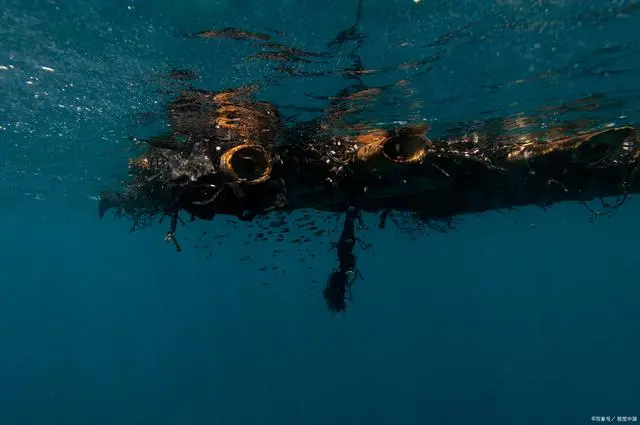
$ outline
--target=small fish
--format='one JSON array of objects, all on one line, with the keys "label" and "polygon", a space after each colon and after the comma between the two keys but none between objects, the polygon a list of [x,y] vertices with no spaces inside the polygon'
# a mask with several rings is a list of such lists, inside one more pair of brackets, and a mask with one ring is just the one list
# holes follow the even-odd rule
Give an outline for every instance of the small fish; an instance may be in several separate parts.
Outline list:
[{"label": "small fish", "polygon": [[313,61],[296,56],[283,52],[268,51],[268,52],[258,53],[249,57],[249,59],[261,59],[277,61],[299,62],[308,63],[315,63]]},{"label": "small fish", "polygon": [[270,35],[247,31],[230,27],[219,30],[213,30],[184,34],[188,37],[209,38],[222,38],[245,41],[254,40],[260,40],[267,41],[271,39]]},{"label": "small fish", "polygon": [[199,75],[192,71],[185,69],[172,69],[168,74],[168,78],[171,79],[181,81],[189,81],[198,79]]}]

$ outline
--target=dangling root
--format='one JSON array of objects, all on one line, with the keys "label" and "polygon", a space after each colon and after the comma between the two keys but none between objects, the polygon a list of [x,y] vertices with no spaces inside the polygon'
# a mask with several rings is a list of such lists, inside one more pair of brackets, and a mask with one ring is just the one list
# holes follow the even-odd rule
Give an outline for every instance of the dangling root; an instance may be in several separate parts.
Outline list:
[{"label": "dangling root", "polygon": [[182,248],[175,237],[175,233],[177,226],[178,220],[184,224],[178,215],[177,211],[169,214],[166,214],[160,219],[159,224],[162,222],[167,215],[171,215],[171,222],[170,229],[167,233],[165,237],[165,241],[174,243],[177,252],[181,252]]}]

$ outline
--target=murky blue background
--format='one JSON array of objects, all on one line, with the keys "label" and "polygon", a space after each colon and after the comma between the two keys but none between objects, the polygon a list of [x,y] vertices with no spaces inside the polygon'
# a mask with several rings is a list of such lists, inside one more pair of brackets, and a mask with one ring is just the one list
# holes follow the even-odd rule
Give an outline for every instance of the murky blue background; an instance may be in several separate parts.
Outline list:
[{"label": "murky blue background", "polygon": [[[556,424],[591,423],[591,416],[640,416],[640,291],[637,277],[640,203],[633,198],[612,218],[589,223],[589,212],[577,204],[562,204],[546,212],[538,208],[465,217],[455,233],[431,235],[415,242],[392,227],[376,229],[376,217],[366,217],[370,229],[362,236],[375,247],[358,255],[366,279],[354,285],[354,302],[344,316],[329,315],[321,297],[322,286],[336,259],[326,251],[339,232],[339,223],[329,219],[329,236],[316,238],[311,246],[267,243],[245,245],[247,229],[234,230],[225,220],[192,224],[179,230],[186,251],[180,254],[163,242],[163,225],[129,235],[127,221],[97,220],[95,195],[125,178],[130,135],[142,137],[161,132],[164,121],[145,127],[135,126],[135,114],[160,111],[162,98],[156,91],[170,67],[191,68],[203,74],[200,86],[218,90],[257,80],[265,74],[264,63],[247,63],[248,44],[222,40],[180,40],[178,33],[234,26],[259,31],[269,27],[288,32],[288,44],[320,51],[333,36],[353,23],[356,5],[343,0],[317,1],[183,0],[179,1],[0,0],[0,7],[0,318],[0,425],[255,424]],[[443,52],[443,59],[414,83],[411,100],[424,101],[420,114],[434,125],[533,111],[598,93],[613,101],[604,109],[573,114],[600,118],[603,123],[639,123],[639,18],[636,1],[457,1],[365,0],[362,28],[368,38],[360,51],[366,68],[395,64]],[[285,104],[323,106],[303,93],[330,95],[347,83],[339,78],[290,79],[264,89],[262,98]],[[230,236],[212,242],[213,256],[193,247],[202,230]],[[469,33],[441,46],[424,46],[473,22]],[[401,118],[406,112],[401,103],[396,109],[378,111],[381,120]],[[401,74],[370,77],[372,86],[403,78]],[[275,247],[285,252],[272,258]]]}]

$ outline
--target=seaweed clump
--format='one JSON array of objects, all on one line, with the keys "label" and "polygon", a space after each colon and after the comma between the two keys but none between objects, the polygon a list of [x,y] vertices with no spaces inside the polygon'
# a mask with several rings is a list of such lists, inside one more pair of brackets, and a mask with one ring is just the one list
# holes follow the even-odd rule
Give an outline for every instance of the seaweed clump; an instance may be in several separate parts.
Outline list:
[{"label": "seaweed clump", "polygon": [[209,92],[201,90],[186,90],[166,106],[172,130],[163,135],[144,140],[145,148],[143,153],[129,161],[129,173],[132,177],[121,192],[101,192],[99,216],[103,217],[108,210],[114,209],[117,216],[132,218],[134,231],[149,224],[157,217],[171,216],[172,223],[166,239],[175,242],[175,232],[179,211],[184,210],[191,214],[192,218],[211,220],[218,213],[232,215],[246,221],[271,209],[285,206],[287,202],[282,181],[272,175],[275,144],[280,135],[282,125],[277,109],[272,105],[254,100],[249,89],[240,89],[217,92]]}]

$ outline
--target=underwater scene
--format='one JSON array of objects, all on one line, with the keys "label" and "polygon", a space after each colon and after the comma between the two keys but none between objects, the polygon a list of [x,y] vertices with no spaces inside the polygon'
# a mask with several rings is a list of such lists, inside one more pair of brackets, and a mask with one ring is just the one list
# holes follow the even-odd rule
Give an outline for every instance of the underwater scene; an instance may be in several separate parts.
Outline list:
[{"label": "underwater scene", "polygon": [[263,0],[1,0],[0,25],[0,221],[4,235],[0,255],[0,425],[133,425],[214,424],[218,425],[569,424],[638,422],[640,407],[640,229],[640,2],[636,0]]}]

